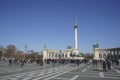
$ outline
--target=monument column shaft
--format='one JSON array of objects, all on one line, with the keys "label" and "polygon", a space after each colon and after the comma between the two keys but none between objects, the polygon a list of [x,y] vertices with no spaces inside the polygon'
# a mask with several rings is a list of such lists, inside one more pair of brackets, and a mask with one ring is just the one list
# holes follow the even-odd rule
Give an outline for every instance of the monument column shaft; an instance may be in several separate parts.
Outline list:
[{"label": "monument column shaft", "polygon": [[74,28],[74,40],[75,38],[74,43],[74,48],[77,49],[78,49],[78,37],[77,32],[77,28]]},{"label": "monument column shaft", "polygon": [[75,18],[74,27],[74,54],[77,55],[78,55],[79,51],[78,46],[78,39],[77,26],[77,20]]}]

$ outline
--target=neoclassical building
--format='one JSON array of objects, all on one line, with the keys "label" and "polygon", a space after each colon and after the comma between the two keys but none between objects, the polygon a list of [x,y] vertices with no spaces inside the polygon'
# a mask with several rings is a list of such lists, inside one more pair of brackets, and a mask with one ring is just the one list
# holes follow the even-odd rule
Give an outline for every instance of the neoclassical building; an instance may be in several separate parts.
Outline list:
[{"label": "neoclassical building", "polygon": [[112,48],[100,49],[98,44],[94,44],[96,45],[93,45],[93,53],[94,59],[99,60],[106,60],[104,59],[112,60],[116,60],[120,59],[120,47],[116,48]]},{"label": "neoclassical building", "polygon": [[71,52],[72,54],[72,49],[62,50],[50,50],[46,48],[44,48],[43,51],[43,60],[48,59],[69,59],[70,57]]},{"label": "neoclassical building", "polygon": [[84,59],[84,56],[83,58],[79,52],[78,55],[74,56],[76,55],[73,56],[72,54],[74,54],[73,50],[74,51],[72,48],[68,48],[65,50],[52,50],[45,48],[43,50],[43,60],[52,59],[58,59],[56,60],[61,59]]},{"label": "neoclassical building", "polygon": [[77,20],[75,20],[74,25],[74,49],[72,49],[69,45],[68,48],[65,50],[50,50],[45,47],[47,46],[44,47],[43,52],[43,60],[48,59],[72,59],[74,56],[74,60],[75,58],[78,59],[82,59],[84,58],[79,56],[81,56],[79,53],[78,43],[78,39],[77,26]]}]

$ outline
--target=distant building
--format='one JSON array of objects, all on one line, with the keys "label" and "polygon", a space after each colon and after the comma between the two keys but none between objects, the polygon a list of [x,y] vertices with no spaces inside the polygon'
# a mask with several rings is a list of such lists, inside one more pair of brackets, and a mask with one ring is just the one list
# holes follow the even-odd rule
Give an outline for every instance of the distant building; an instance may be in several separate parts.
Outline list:
[{"label": "distant building", "polygon": [[84,57],[80,56],[82,55],[78,53],[78,55],[72,55],[73,53],[73,49],[61,50],[50,50],[46,48],[44,48],[43,51],[43,60],[52,59],[84,59]]},{"label": "distant building", "polygon": [[93,55],[94,59],[99,60],[106,60],[104,59],[111,60],[116,60],[120,59],[120,47],[116,48],[110,48],[100,49],[98,44],[94,45],[93,46]]},{"label": "distant building", "polygon": [[72,54],[72,49],[64,50],[50,50],[46,48],[44,48],[43,51],[43,59],[69,59],[70,57],[71,52]]},{"label": "distant building", "polygon": [[47,46],[44,46],[43,53],[43,60],[48,59],[84,59],[84,56],[83,58],[79,52],[78,43],[78,39],[77,26],[77,20],[75,20],[74,25],[74,49],[73,49],[69,46],[68,45],[67,50],[50,50],[45,47]]}]

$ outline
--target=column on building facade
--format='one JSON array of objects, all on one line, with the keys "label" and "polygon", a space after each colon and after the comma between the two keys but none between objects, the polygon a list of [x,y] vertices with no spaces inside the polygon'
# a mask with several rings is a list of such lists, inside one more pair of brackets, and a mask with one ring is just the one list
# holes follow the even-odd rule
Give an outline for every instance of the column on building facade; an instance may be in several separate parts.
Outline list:
[{"label": "column on building facade", "polygon": [[49,57],[49,52],[47,52],[47,60]]},{"label": "column on building facade", "polygon": [[66,59],[68,59],[68,54],[66,52]]},{"label": "column on building facade", "polygon": [[106,59],[109,59],[110,55],[109,56],[109,52],[110,51],[106,50]]},{"label": "column on building facade", "polygon": [[113,54],[112,50],[110,50],[111,56],[111,60],[113,60]]},{"label": "column on building facade", "polygon": [[103,59],[105,59],[106,55],[104,50],[103,53]]},{"label": "column on building facade", "polygon": [[52,52],[52,59],[54,59],[54,52]]},{"label": "column on building facade", "polygon": [[48,58],[50,58],[50,52],[48,52]]},{"label": "column on building facade", "polygon": [[116,50],[116,56],[118,60],[119,58],[119,52],[120,51]]},{"label": "column on building facade", "polygon": [[60,59],[62,59],[62,54],[60,52],[59,56],[60,54]]},{"label": "column on building facade", "polygon": [[104,59],[103,55],[103,51],[102,54],[102,59]]},{"label": "column on building facade", "polygon": [[57,51],[55,54],[55,59],[57,59]]},{"label": "column on building facade", "polygon": [[51,59],[53,59],[53,52],[51,52]]},{"label": "column on building facade", "polygon": [[66,54],[64,52],[64,59],[66,59]]},{"label": "column on building facade", "polygon": [[60,53],[60,57],[62,60],[63,56],[62,58],[62,53]]},{"label": "column on building facade", "polygon": [[65,53],[63,53],[63,59],[65,59]]},{"label": "column on building facade", "polygon": [[59,59],[59,53],[57,53],[57,59]]},{"label": "column on building facade", "polygon": [[114,55],[113,50],[111,50],[112,58],[113,61]]},{"label": "column on building facade", "polygon": [[62,59],[64,59],[64,54],[62,52]]},{"label": "column on building facade", "polygon": [[49,51],[49,60],[51,57],[51,55]]},{"label": "column on building facade", "polygon": [[103,55],[103,60],[104,58],[104,53],[102,53]]},{"label": "column on building facade", "polygon": [[105,59],[105,56],[103,51],[103,59]]},{"label": "column on building facade", "polygon": [[112,57],[111,50],[109,50],[110,58],[111,61],[112,59]]},{"label": "column on building facade", "polygon": [[64,53],[62,53],[62,59],[64,59]]},{"label": "column on building facade", "polygon": [[102,59],[102,55],[100,49],[99,51],[99,55],[100,61]]},{"label": "column on building facade", "polygon": [[64,56],[63,52],[62,51],[62,53],[61,55],[63,60]]},{"label": "column on building facade", "polygon": [[118,59],[118,50],[116,50],[116,59]]},{"label": "column on building facade", "polygon": [[53,55],[53,59],[55,59],[55,56],[56,52],[54,52]]},{"label": "column on building facade", "polygon": [[55,56],[56,52],[53,52],[53,59],[55,59]]},{"label": "column on building facade", "polygon": [[57,52],[57,59],[59,59],[59,54]]},{"label": "column on building facade", "polygon": [[56,58],[57,60],[58,58],[58,53],[57,51]]},{"label": "column on building facade", "polygon": [[114,51],[112,49],[112,60],[114,60]]},{"label": "column on building facade", "polygon": [[67,52],[65,56],[66,56],[66,59],[68,59],[68,57]]},{"label": "column on building facade", "polygon": [[99,51],[99,57],[101,61],[102,58],[101,53]]},{"label": "column on building facade", "polygon": [[52,52],[50,52],[50,59],[52,59]]},{"label": "column on building facade", "polygon": [[50,53],[48,51],[48,58],[50,58]]},{"label": "column on building facade", "polygon": [[104,59],[106,59],[106,53],[104,53]]},{"label": "column on building facade", "polygon": [[54,53],[52,51],[52,60],[53,58]]},{"label": "column on building facade", "polygon": [[115,59],[117,59],[117,50],[115,50]]},{"label": "column on building facade", "polygon": [[55,56],[56,52],[53,52],[53,59],[55,59]]},{"label": "column on building facade", "polygon": [[110,59],[110,53],[108,49],[107,51],[107,59],[111,60]]},{"label": "column on building facade", "polygon": [[107,59],[107,52],[105,52],[105,59]]},{"label": "column on building facade", "polygon": [[113,54],[114,60],[116,59],[115,50],[113,50]]}]

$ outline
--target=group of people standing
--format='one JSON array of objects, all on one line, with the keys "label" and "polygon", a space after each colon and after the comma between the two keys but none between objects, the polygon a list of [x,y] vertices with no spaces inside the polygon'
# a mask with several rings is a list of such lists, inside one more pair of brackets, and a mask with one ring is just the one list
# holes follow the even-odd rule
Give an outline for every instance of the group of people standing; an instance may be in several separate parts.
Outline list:
[{"label": "group of people standing", "polygon": [[104,60],[103,63],[103,71],[108,71],[106,70],[111,71],[111,62],[107,60]]},{"label": "group of people standing", "polygon": [[[92,64],[97,66],[98,64],[102,65],[103,69],[103,71],[107,72],[105,71],[111,71],[111,65],[116,65],[116,66],[119,65],[119,61],[117,60],[113,62],[114,61],[106,60],[92,60]],[[117,64],[115,64],[115,63],[116,63]]]},{"label": "group of people standing", "polygon": [[27,59],[19,59],[13,58],[9,58],[9,62],[8,60],[10,66],[14,64],[16,65],[20,65],[22,68],[25,63],[27,64],[28,63],[32,63],[34,61],[30,59],[26,60]]}]

